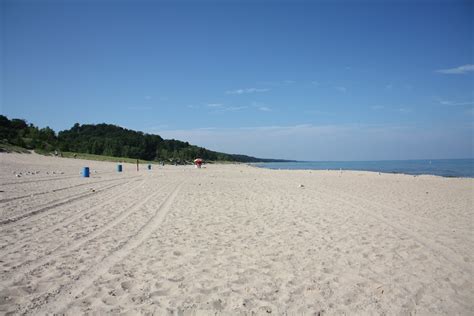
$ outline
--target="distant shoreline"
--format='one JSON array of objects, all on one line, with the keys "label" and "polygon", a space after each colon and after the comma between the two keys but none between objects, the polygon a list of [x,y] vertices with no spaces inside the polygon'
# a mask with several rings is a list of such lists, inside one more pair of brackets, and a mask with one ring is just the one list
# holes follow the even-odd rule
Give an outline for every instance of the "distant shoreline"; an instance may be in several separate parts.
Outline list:
[{"label": "distant shoreline", "polygon": [[332,170],[363,171],[393,174],[403,174],[415,176],[428,175],[439,176],[449,178],[474,178],[474,159],[469,158],[467,159],[443,159],[409,160],[395,160],[373,161],[337,161],[303,162],[305,161],[286,163],[252,163],[251,165],[256,167],[268,169],[301,170]]}]

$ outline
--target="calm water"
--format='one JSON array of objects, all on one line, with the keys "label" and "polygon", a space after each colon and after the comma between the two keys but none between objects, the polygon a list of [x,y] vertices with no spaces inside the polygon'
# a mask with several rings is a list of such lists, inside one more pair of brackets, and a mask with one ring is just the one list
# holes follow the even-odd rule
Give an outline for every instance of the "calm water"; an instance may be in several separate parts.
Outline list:
[{"label": "calm water", "polygon": [[440,160],[406,160],[384,161],[363,161],[327,162],[294,162],[272,163],[260,163],[254,164],[260,167],[272,169],[294,169],[331,170],[352,170],[371,171],[389,173],[400,173],[416,175],[425,174],[449,177],[474,177],[474,159],[444,159]]}]

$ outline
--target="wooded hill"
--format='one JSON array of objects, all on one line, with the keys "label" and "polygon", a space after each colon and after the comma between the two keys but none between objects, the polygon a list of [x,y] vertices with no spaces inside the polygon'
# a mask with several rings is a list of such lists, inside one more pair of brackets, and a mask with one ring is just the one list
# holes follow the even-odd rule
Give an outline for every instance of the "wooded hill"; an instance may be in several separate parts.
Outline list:
[{"label": "wooded hill", "polygon": [[37,149],[50,152],[55,151],[83,153],[119,157],[123,157],[153,161],[191,161],[197,157],[213,161],[252,162],[266,162],[285,161],[276,159],[264,159],[243,155],[229,154],[213,151],[174,139],[166,140],[158,135],[148,134],[123,128],[115,125],[107,124],[87,124],[81,125],[77,123],[70,129],[57,133],[49,127],[39,128],[21,119],[10,119],[0,114],[0,142],[6,143],[30,149]]}]

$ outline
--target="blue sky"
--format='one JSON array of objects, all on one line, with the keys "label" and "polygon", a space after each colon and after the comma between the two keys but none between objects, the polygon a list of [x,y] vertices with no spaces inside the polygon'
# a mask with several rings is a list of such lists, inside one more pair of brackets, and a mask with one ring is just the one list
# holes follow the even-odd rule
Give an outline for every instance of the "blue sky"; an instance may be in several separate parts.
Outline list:
[{"label": "blue sky", "polygon": [[473,37],[474,4],[469,1],[192,1],[1,1],[1,113],[10,117],[24,118],[41,127],[48,125],[57,131],[69,128],[75,123],[108,123],[189,142],[215,150],[256,156],[308,160],[359,160],[473,157],[474,82]]}]

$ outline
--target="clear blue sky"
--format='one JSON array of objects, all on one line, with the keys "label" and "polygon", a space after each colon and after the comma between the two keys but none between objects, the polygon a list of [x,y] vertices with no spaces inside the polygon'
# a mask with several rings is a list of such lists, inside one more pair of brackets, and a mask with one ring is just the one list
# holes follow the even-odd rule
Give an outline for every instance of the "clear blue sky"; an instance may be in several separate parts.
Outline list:
[{"label": "clear blue sky", "polygon": [[57,131],[69,128],[75,123],[108,123],[189,142],[216,150],[265,157],[311,160],[358,160],[473,157],[474,82],[473,39],[474,6],[472,1],[193,1],[41,1],[1,0],[1,113],[11,118],[23,118],[41,127],[49,126]]}]

